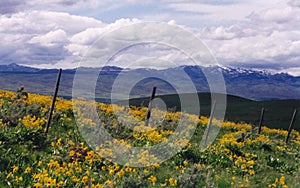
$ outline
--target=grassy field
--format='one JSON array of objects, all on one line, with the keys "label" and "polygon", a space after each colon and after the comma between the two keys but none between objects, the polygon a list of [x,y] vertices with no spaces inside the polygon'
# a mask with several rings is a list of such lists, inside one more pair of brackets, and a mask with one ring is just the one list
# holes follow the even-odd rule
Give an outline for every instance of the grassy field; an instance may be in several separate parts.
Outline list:
[{"label": "grassy field", "polygon": [[[218,187],[222,188],[233,187],[258,187],[284,188],[291,187],[300,187],[300,132],[293,130],[290,140],[286,145],[285,140],[287,131],[262,127],[262,134],[258,135],[251,125],[245,123],[221,122],[214,120],[211,130],[220,130],[217,136],[207,148],[203,146],[203,138],[209,119],[203,116],[199,118],[194,115],[176,112],[162,112],[154,108],[151,116],[156,117],[164,113],[163,121],[152,119],[149,126],[144,125],[147,108],[130,107],[130,109],[115,105],[99,103],[93,101],[77,100],[73,103],[68,100],[58,99],[56,105],[48,135],[45,135],[45,126],[51,100],[51,96],[45,96],[34,94],[16,93],[0,90],[0,187]],[[95,146],[91,143],[97,139],[102,140],[105,136],[95,124],[95,118],[100,119],[103,127],[114,139]],[[149,152],[146,148],[167,143],[165,148],[156,153]],[[160,162],[161,156],[167,156],[171,151],[176,151],[169,159]],[[91,107],[96,107],[98,116],[94,117],[91,112]],[[184,128],[177,132],[180,120],[184,121]],[[135,153],[133,148],[145,148],[139,153]],[[123,164],[113,163],[117,159],[122,159]],[[127,112],[128,116],[116,115]],[[72,105],[79,107],[74,112]],[[83,135],[89,132],[88,137]],[[85,109],[88,113],[84,114]],[[171,139],[174,135],[175,139]]]},{"label": "grassy field", "polygon": [[[300,110],[300,100],[285,100],[263,101],[255,101],[235,96],[229,95],[227,97],[227,104],[226,111],[225,120],[237,122],[244,122],[249,123],[254,125],[258,125],[261,111],[262,107],[265,108],[265,114],[263,124],[269,126],[267,127],[282,129],[288,129],[292,116],[294,109]],[[211,95],[208,93],[199,93],[198,96],[201,110],[199,115],[205,116],[209,116],[211,111]],[[161,98],[167,105],[169,109],[170,108],[180,111],[181,109],[179,95],[163,95],[157,97]],[[149,102],[149,98],[138,98],[136,99],[131,99],[130,104],[137,106],[147,106]],[[192,112],[195,107],[195,103],[191,100],[190,103],[185,103],[184,109],[191,109]],[[296,130],[300,131],[300,115],[298,115],[295,122],[294,127]],[[187,97],[191,94],[181,94],[185,97]],[[122,104],[122,102],[119,103]]]}]

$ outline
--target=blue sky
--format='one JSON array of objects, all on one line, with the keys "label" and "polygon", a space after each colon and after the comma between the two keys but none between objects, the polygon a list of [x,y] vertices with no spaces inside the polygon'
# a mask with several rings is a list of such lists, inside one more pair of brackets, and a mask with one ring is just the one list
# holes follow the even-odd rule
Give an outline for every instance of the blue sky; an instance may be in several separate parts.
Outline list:
[{"label": "blue sky", "polygon": [[47,68],[59,67],[68,68],[77,66],[79,59],[83,57],[83,53],[102,34],[111,30],[132,24],[147,21],[155,21],[176,24],[190,31],[204,42],[221,64],[229,66],[237,66],[251,68],[267,69],[274,72],[286,72],[300,76],[300,0],[294,0],[193,0],[189,1],[177,0],[146,0],[142,1],[136,0],[80,0],[76,1],[68,0],[34,0],[28,1],[20,0],[0,1],[0,36],[3,40],[0,46],[0,64],[16,63],[33,66]]}]

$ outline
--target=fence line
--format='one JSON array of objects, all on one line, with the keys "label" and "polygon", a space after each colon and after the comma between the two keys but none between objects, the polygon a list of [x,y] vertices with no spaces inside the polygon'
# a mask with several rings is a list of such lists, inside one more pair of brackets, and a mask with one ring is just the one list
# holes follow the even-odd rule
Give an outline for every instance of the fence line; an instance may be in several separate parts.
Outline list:
[{"label": "fence line", "polygon": [[207,143],[208,137],[211,127],[212,123],[215,110],[216,105],[216,101],[214,101],[213,104],[211,111],[210,117],[207,129],[207,132],[205,136],[205,146]]},{"label": "fence line", "polygon": [[293,114],[292,117],[289,128],[287,137],[286,138],[285,142],[288,143],[290,135],[292,131],[295,120],[296,115],[297,113],[297,109],[295,109]]},{"label": "fence line", "polygon": [[258,134],[262,133],[261,132],[262,125],[264,117],[265,109],[263,108],[262,107],[261,112],[259,123]]},{"label": "fence line", "polygon": [[53,112],[55,105],[56,100],[59,87],[61,77],[62,69],[59,69],[58,75],[57,76],[56,85],[53,98],[52,101],[52,102],[49,114],[47,123],[45,133],[47,135],[50,125],[52,117]]},{"label": "fence line", "polygon": [[152,104],[154,97],[155,99],[156,87],[153,87],[151,96],[149,101],[147,113],[145,122],[145,126],[148,126],[149,124],[149,120],[151,116]]}]

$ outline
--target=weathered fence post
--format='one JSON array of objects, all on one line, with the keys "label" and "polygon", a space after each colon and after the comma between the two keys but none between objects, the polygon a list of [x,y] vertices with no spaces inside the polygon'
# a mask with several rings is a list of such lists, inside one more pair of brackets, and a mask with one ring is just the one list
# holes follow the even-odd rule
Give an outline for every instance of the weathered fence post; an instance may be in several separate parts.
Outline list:
[{"label": "weathered fence post", "polygon": [[292,131],[294,122],[295,122],[295,118],[297,113],[297,109],[295,109],[290,123],[288,131],[288,134],[285,141],[286,143],[287,144],[289,140],[290,135]]},{"label": "weathered fence post", "polygon": [[153,87],[152,92],[148,106],[147,114],[146,115],[145,126],[148,126],[150,117],[151,117],[152,103],[153,99],[155,98],[156,88],[157,87]]},{"label": "weathered fence post", "polygon": [[216,101],[214,101],[211,111],[210,118],[208,123],[207,132],[205,136],[205,146],[207,143],[208,137],[211,127],[212,123],[215,110],[216,105]]},{"label": "weathered fence post", "polygon": [[49,114],[47,123],[45,133],[47,135],[51,121],[53,112],[55,105],[56,100],[59,87],[60,80],[62,71],[62,69],[59,69],[59,71],[57,77],[55,90],[54,95],[53,97],[51,106]]},{"label": "weathered fence post", "polygon": [[265,110],[266,109],[262,108],[260,118],[258,132],[259,135],[261,132],[262,125],[264,117]]}]

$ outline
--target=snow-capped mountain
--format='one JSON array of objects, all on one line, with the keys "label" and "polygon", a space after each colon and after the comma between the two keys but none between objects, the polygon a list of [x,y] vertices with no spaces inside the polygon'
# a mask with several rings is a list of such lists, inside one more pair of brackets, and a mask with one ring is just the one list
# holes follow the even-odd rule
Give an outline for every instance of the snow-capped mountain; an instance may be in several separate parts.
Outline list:
[{"label": "snow-capped mountain", "polygon": [[300,77],[295,77],[286,73],[272,73],[268,71],[264,70],[255,70],[236,67],[227,67],[223,66],[203,68],[187,66],[183,69],[187,70],[188,74],[194,79],[192,80],[196,80],[198,76],[194,75],[195,72],[199,72],[205,69],[211,71],[217,69],[222,72],[226,85],[227,93],[236,95],[251,99],[258,100],[288,99],[300,99]]}]

